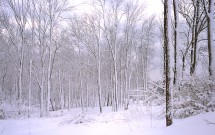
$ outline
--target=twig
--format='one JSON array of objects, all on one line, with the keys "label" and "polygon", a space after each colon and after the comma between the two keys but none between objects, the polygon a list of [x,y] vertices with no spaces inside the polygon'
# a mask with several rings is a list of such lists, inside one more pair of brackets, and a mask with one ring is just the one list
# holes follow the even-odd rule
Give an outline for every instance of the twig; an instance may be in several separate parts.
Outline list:
[{"label": "twig", "polygon": [[215,125],[215,122],[207,121],[209,120],[204,119],[204,120],[208,125],[211,124]]}]

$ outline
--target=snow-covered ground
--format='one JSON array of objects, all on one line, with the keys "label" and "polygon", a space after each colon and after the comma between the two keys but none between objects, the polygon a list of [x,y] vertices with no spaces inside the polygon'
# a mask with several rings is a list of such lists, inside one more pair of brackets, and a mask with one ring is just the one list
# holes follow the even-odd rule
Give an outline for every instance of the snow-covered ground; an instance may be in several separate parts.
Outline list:
[{"label": "snow-covered ground", "polygon": [[82,114],[80,109],[73,109],[69,111],[65,110],[51,113],[49,118],[37,118],[9,120],[0,120],[0,135],[215,135],[215,124],[209,124],[205,121],[215,122],[215,113],[211,112],[194,116],[186,119],[174,120],[174,124],[169,127],[165,127],[165,120],[160,108],[158,107],[144,107],[136,105],[132,105],[128,110],[122,110],[118,112],[111,112],[111,108],[104,108],[104,114],[99,114],[97,109],[88,109],[88,112]]}]

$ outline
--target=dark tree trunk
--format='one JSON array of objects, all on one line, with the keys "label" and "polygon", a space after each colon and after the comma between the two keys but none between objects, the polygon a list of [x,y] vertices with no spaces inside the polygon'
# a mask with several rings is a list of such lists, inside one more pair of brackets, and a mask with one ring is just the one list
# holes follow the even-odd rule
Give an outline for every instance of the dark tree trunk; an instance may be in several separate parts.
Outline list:
[{"label": "dark tree trunk", "polygon": [[164,59],[165,63],[165,79],[166,95],[166,126],[168,126],[172,125],[173,121],[172,123],[172,116],[171,112],[172,108],[171,102],[171,98],[170,81],[170,53],[169,51],[170,47],[169,38],[171,37],[168,37],[169,31],[168,31],[171,26],[169,26],[169,22],[168,21],[170,20],[170,16],[169,15],[171,14],[167,13],[171,11],[168,11],[168,6],[172,6],[167,3],[169,3],[168,1],[170,0],[165,0],[164,3],[164,49],[165,61]]},{"label": "dark tree trunk", "polygon": [[[207,18],[207,27],[208,41],[208,53],[209,67],[208,68],[209,72],[209,76],[212,76],[212,64],[211,66],[212,62],[212,58],[211,45],[211,38],[212,38],[210,33],[211,27],[210,19],[211,19],[208,15]],[[209,6],[208,11],[205,11],[208,12],[209,15],[211,12],[211,0],[209,0],[209,4],[208,8]]]},{"label": "dark tree trunk", "polygon": [[177,17],[177,12],[176,5],[177,7],[175,0],[173,0],[174,15],[174,75],[173,82],[174,86],[177,82],[176,83],[177,77],[177,43],[178,45],[177,40],[177,33],[178,35],[177,30],[178,26]]},{"label": "dark tree trunk", "polygon": [[199,7],[199,1],[197,0],[196,3],[193,3],[194,7],[194,16],[193,18],[194,22],[193,20],[192,37],[192,41],[191,56],[191,62],[190,73],[191,77],[194,73],[196,69],[196,57],[197,53],[196,55],[197,49],[198,33],[198,29],[199,29],[198,27],[200,22],[199,13],[200,8]]}]

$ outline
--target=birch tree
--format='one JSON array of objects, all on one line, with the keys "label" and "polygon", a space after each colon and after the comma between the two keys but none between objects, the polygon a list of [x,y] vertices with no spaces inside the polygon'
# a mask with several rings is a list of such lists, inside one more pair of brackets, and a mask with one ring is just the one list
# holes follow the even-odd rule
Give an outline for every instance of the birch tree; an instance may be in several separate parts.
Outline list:
[{"label": "birch tree", "polygon": [[[117,67],[118,49],[118,41],[117,43],[118,37],[119,23],[122,15],[120,12],[120,8],[122,4],[122,0],[119,0],[115,1],[111,1],[109,4],[105,5],[105,1],[102,2],[104,3],[100,3],[102,6],[102,14],[104,23],[103,24],[104,31],[104,35],[108,45],[110,53],[111,59],[112,57],[113,65],[114,84],[113,97],[113,110],[116,111],[118,110],[118,76]],[[110,5],[109,12],[106,11],[109,11],[104,9]],[[108,22],[109,20],[109,26],[108,24],[107,20]]]},{"label": "birch tree", "polygon": [[215,57],[214,52],[215,48],[214,50],[214,0],[202,0],[204,7],[205,12],[207,17],[207,34],[208,40],[207,38],[208,44],[208,57],[209,67],[208,65],[209,76],[214,76],[215,72],[214,74],[215,70],[214,72],[215,66],[214,61]]},{"label": "birch tree", "polygon": [[[125,2],[124,8],[125,20],[126,18],[124,29],[124,44],[122,47],[123,50],[124,48],[125,62],[124,60],[125,66],[125,72],[124,70],[125,78],[125,104],[128,108],[129,100],[129,92],[130,86],[129,79],[132,73],[131,66],[131,58],[130,56],[132,51],[133,46],[135,46],[135,39],[137,35],[137,25],[144,19],[142,19],[143,17],[144,5],[139,4],[137,1],[130,1],[126,3]],[[137,73],[137,78],[138,78],[138,74]],[[137,80],[137,85],[138,83],[138,79]],[[137,68],[136,70],[138,70]],[[138,85],[137,86],[138,88]]]},{"label": "birch tree", "polygon": [[31,1],[29,5],[31,9],[29,10],[30,22],[29,21],[31,32],[31,42],[29,46],[29,78],[28,93],[28,117],[30,117],[31,111],[32,94],[32,65],[34,57],[34,56],[33,52],[34,54],[35,42],[35,25],[36,13],[35,15],[36,10],[36,6],[35,1]]},{"label": "birch tree", "polygon": [[164,46],[165,64],[165,80],[166,98],[166,126],[168,126],[172,125],[173,121],[172,120],[172,101],[171,96],[172,92],[171,79],[171,59],[170,61],[171,55],[171,45],[172,47],[171,40],[171,0],[164,0]]},{"label": "birch tree", "polygon": [[180,76],[179,75],[180,64],[179,63],[179,17],[178,0],[173,0],[174,17],[174,76],[173,83],[176,89],[178,89],[177,87],[179,82],[178,81]]},{"label": "birch tree", "polygon": [[[101,21],[102,23],[101,16],[98,15],[100,14],[97,14],[93,15],[87,15],[88,17],[87,16],[89,22],[90,23],[85,25],[88,27],[89,27],[88,32],[84,32],[89,34],[90,35],[86,35],[91,38],[93,38],[89,41],[88,39],[86,42],[84,42],[84,44],[89,51],[93,56],[96,62],[97,80],[96,78],[97,82],[98,93],[99,103],[100,113],[102,113],[102,94],[101,77],[101,55],[102,43],[101,39],[102,35],[100,34],[102,34]],[[93,33],[92,37],[90,34]],[[95,5],[94,8],[96,8]],[[96,14],[96,9],[95,12]],[[85,39],[87,39],[86,37]],[[84,41],[84,39],[82,40]],[[90,42],[91,41],[93,42]]]},{"label": "birch tree", "polygon": [[154,34],[155,28],[155,16],[152,16],[143,21],[142,24],[140,41],[141,53],[141,63],[143,68],[142,70],[142,74],[143,86],[144,90],[148,90],[149,73],[150,61],[151,61],[153,56],[151,54],[153,50],[154,37],[155,33]]},{"label": "birch tree", "polygon": [[183,62],[184,62],[186,55],[187,57],[188,51],[190,51],[190,73],[191,77],[195,72],[197,63],[198,47],[200,35],[206,27],[206,16],[205,16],[203,8],[200,1],[199,0],[195,0],[189,1],[181,0],[179,6],[179,12],[186,21],[187,24],[190,29],[189,31],[191,32],[190,35],[189,39],[190,39],[187,47],[183,53]]},{"label": "birch tree", "polygon": [[[22,2],[18,2],[15,0],[7,0],[6,2],[8,5],[12,13],[15,20],[15,21],[19,35],[18,34],[20,43],[18,44],[17,45],[14,41],[14,37],[10,37],[12,43],[16,49],[16,50],[18,57],[19,63],[17,67],[18,67],[18,73],[19,71],[18,78],[18,91],[19,89],[18,96],[18,104],[19,110],[20,108],[19,114],[21,114],[21,105],[23,101],[22,102],[23,86],[23,80],[24,62],[24,56],[26,45],[26,37],[25,33],[26,31],[27,15],[29,8],[29,1],[25,0],[20,1]],[[10,32],[9,30],[8,32]]]},{"label": "birch tree", "polygon": [[[38,54],[37,52],[38,57],[36,57],[32,63],[32,72],[35,77],[36,82],[38,86],[39,90],[40,112],[40,116],[41,118],[44,114],[44,95],[45,79],[45,75],[46,69],[45,71],[46,63],[46,56],[47,48],[46,41],[47,39],[45,38],[48,32],[47,29],[47,24],[48,20],[45,14],[46,7],[42,5],[46,5],[45,1],[35,1],[35,2],[33,5],[33,9],[31,17],[32,17],[32,29],[36,29],[35,30],[35,32],[32,30],[32,34],[35,34],[35,37],[32,36],[32,44],[35,44],[35,48],[38,48]],[[38,27],[33,27],[36,26]],[[35,63],[34,65],[33,62]]]},{"label": "birch tree", "polygon": [[70,23],[70,33],[74,38],[72,39],[73,43],[72,46],[74,47],[74,51],[77,58],[77,61],[76,61],[78,68],[78,76],[77,74],[78,82],[79,82],[78,87],[80,91],[80,100],[82,111],[83,113],[84,111],[84,97],[83,80],[83,64],[82,60],[83,50],[82,38],[83,34],[82,27],[83,23],[82,18],[78,19],[76,15],[75,17],[73,17]]},{"label": "birch tree", "polygon": [[56,43],[53,39],[54,27],[55,29],[58,24],[59,26],[59,22],[62,21],[62,14],[66,11],[72,10],[70,9],[72,8],[68,6],[68,1],[66,0],[61,1],[59,0],[48,0],[48,8],[49,26],[49,41],[48,52],[49,50],[48,71],[47,88],[47,92],[46,105],[47,103],[46,109],[47,113],[49,112],[50,108],[50,104],[51,86],[51,82],[53,66],[55,59],[56,54],[58,49],[59,49],[60,45],[56,44]]}]

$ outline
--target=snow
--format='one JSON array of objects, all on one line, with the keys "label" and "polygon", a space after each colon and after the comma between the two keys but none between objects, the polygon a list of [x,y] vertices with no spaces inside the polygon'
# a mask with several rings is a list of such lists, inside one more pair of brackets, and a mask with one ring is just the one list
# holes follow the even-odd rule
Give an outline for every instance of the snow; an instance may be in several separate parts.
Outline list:
[{"label": "snow", "polygon": [[214,135],[215,131],[215,124],[209,124],[205,121],[215,122],[215,113],[211,112],[194,116],[184,119],[174,119],[174,124],[169,127],[165,127],[165,122],[164,115],[160,115],[159,113],[162,113],[162,107],[146,107],[138,105],[131,105],[128,110],[121,110],[118,112],[111,112],[111,108],[104,108],[104,113],[99,115],[99,108],[94,109],[88,108],[88,112],[84,113],[85,114],[81,113],[81,109],[71,109],[70,111],[64,110],[50,113],[50,117],[46,118],[40,118],[20,119],[0,120],[0,135],[174,135]]}]

